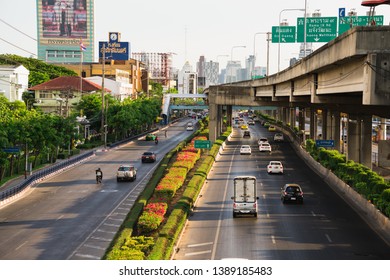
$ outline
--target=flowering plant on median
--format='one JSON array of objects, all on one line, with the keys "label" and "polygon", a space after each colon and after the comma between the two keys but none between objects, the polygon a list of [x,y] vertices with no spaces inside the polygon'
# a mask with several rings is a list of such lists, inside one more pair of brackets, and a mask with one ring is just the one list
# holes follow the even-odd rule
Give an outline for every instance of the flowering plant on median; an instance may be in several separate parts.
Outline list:
[{"label": "flowering plant on median", "polygon": [[148,203],[144,208],[143,212],[139,218],[138,223],[138,227],[139,231],[143,233],[147,233],[152,232],[152,231],[157,229],[164,219],[164,216],[166,212],[168,207],[168,203]]}]

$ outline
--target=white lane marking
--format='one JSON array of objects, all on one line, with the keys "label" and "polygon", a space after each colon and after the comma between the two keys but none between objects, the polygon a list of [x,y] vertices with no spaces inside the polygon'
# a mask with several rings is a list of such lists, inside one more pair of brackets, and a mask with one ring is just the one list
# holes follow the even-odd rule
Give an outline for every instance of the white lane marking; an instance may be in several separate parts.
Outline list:
[{"label": "white lane marking", "polygon": [[332,244],[332,241],[329,235],[327,234],[325,234],[325,236],[330,244],[331,242]]},{"label": "white lane marking", "polygon": [[115,234],[118,232],[109,231],[98,229],[97,232],[101,232],[106,233]]},{"label": "white lane marking", "polygon": [[209,253],[212,251],[210,250],[205,250],[207,251],[203,251],[191,253],[186,253],[185,256],[189,256],[203,254]]},{"label": "white lane marking", "polygon": [[186,247],[198,247],[202,246],[211,245],[214,243],[212,242],[205,242],[207,243],[192,244],[191,244]]},{"label": "white lane marking", "polygon": [[64,216],[65,215],[60,215],[56,220],[56,221],[61,220]]},{"label": "white lane marking", "polygon": [[86,244],[82,245],[85,247],[101,250],[105,250],[107,249],[99,246],[98,246]]},{"label": "white lane marking", "polygon": [[15,251],[18,250],[25,245],[28,241],[23,242],[22,244],[15,248]]},{"label": "white lane marking", "polygon": [[118,227],[121,225],[117,224],[119,225],[115,224],[105,223],[102,225],[114,227]]},{"label": "white lane marking", "polygon": [[78,253],[74,255],[79,257],[86,258],[92,259],[99,260],[100,260],[100,258],[96,256],[91,255],[81,254]]},{"label": "white lane marking", "polygon": [[274,236],[272,234],[271,239],[273,244],[276,244],[276,241]]},{"label": "white lane marking", "polygon": [[113,240],[111,239],[104,238],[93,236],[90,238],[103,241],[110,242]]}]

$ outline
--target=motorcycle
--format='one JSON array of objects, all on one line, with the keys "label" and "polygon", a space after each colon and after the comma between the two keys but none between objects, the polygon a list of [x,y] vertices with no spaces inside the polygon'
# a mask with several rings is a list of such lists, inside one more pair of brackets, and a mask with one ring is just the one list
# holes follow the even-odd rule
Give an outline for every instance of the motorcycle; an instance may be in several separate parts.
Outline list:
[{"label": "motorcycle", "polygon": [[158,143],[158,139],[156,137],[155,142],[156,146]]}]

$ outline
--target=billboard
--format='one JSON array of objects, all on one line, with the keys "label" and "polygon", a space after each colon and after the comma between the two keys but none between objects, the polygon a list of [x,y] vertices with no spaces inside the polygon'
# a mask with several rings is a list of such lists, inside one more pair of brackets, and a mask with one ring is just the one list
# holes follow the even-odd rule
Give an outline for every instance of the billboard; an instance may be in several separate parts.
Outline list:
[{"label": "billboard", "polygon": [[103,52],[104,54],[104,58],[110,60],[128,60],[129,58],[129,43],[127,42],[120,42],[120,33],[118,32],[110,32],[109,35],[109,41],[107,42],[99,42],[99,58],[102,59],[103,57]]},{"label": "billboard", "polygon": [[46,38],[54,38],[58,37],[73,38],[87,38],[87,13],[86,0],[42,0],[42,6],[41,16],[42,24],[42,36]]},{"label": "billboard", "polygon": [[38,45],[38,58],[46,61],[61,62],[75,62],[80,60],[81,55],[81,51],[83,51],[84,62],[93,61],[94,43],[94,8],[93,0],[37,0],[37,21]]}]

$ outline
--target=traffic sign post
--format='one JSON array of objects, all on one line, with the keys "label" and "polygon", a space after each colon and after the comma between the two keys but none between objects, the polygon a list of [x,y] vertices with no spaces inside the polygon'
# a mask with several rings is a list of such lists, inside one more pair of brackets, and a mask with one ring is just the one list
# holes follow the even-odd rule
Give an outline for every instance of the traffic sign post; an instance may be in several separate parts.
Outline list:
[{"label": "traffic sign post", "polygon": [[6,153],[18,153],[20,152],[20,148],[18,147],[12,147],[8,148],[3,148],[2,151]]},{"label": "traffic sign post", "polygon": [[335,146],[334,141],[335,140],[316,140],[316,146],[319,147],[333,147]]},{"label": "traffic sign post", "polygon": [[211,141],[207,140],[195,140],[194,142],[194,146],[195,148],[204,149],[210,149],[211,147]]},{"label": "traffic sign post", "polygon": [[[272,29],[272,43],[296,43],[296,27],[294,26],[273,26]],[[280,38],[280,42],[279,42],[279,38]]]},{"label": "traffic sign post", "polygon": [[353,27],[358,26],[365,26],[370,25],[369,21],[374,20],[376,25],[383,25],[384,20],[384,16],[382,15],[378,15],[373,17],[365,16],[352,16],[340,17],[339,20],[339,26],[338,31],[339,29],[339,35],[347,31]]},{"label": "traffic sign post", "polygon": [[[307,17],[306,20],[306,42],[328,42],[332,40],[337,37],[337,17]],[[304,18],[297,18],[297,42],[304,42]]]}]

